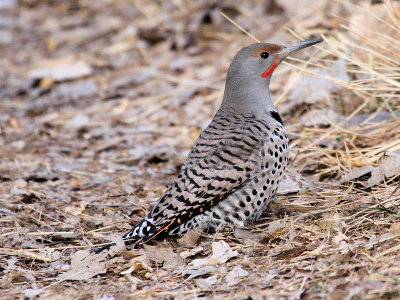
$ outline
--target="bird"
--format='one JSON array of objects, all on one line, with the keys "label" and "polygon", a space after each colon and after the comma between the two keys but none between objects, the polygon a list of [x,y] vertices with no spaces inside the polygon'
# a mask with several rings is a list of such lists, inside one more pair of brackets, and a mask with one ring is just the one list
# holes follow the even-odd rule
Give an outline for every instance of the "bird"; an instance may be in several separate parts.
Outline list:
[{"label": "bird", "polygon": [[[289,139],[282,120],[271,99],[269,88],[271,77],[277,66],[288,56],[304,48],[320,43],[323,39],[311,39],[285,45],[266,43],[254,43],[240,49],[234,57],[227,72],[224,94],[221,105],[208,126],[204,129],[191,149],[177,177],[144,218],[121,238],[126,242],[138,241],[140,245],[153,240],[163,239],[169,236],[181,236],[192,229],[201,228],[216,230],[218,226],[243,227],[259,218],[275,195],[289,160]],[[98,253],[109,248],[114,244],[108,244],[93,251]]]}]

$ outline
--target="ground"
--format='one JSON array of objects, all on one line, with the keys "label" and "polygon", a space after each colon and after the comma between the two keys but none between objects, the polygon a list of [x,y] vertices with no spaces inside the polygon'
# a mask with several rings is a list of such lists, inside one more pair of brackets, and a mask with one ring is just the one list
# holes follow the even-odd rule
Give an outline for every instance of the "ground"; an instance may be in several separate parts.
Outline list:
[{"label": "ground", "polygon": [[[212,0],[192,1],[84,1],[9,0],[0,2],[0,234],[0,299],[40,298],[141,299],[213,299],[396,299],[400,292],[400,187],[400,84],[398,72],[400,68],[400,4],[396,1],[285,1],[281,0],[223,1]],[[88,251],[119,236],[141,219],[176,176],[192,144],[220,105],[227,68],[237,50],[257,39],[282,44],[322,36],[325,42],[306,50],[279,66],[272,77],[271,88],[272,96],[289,133],[291,148],[289,169],[277,197],[260,220],[248,228],[209,235],[195,231],[178,240],[170,240],[134,250],[115,247],[112,252],[94,256]]]}]

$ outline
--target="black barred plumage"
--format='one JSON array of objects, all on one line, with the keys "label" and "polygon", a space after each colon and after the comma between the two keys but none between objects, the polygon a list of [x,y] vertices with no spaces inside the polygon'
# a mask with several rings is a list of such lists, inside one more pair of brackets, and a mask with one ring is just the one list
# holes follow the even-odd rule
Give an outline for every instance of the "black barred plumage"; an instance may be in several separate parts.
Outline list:
[{"label": "black barred plumage", "polygon": [[[182,168],[180,174],[144,219],[123,236],[123,240],[140,239],[144,243],[154,239],[160,239],[166,236],[179,236],[196,227],[215,228],[220,225],[229,225],[242,227],[258,218],[275,195],[288,161],[289,153],[289,141],[281,117],[272,103],[269,94],[270,69],[288,55],[297,50],[315,44],[321,40],[311,40],[290,45],[286,47],[264,43],[254,44],[240,50],[233,60],[228,72],[223,102],[220,108],[207,128],[201,133]],[[268,59],[260,59],[258,53],[262,51],[271,51]],[[99,252],[109,247],[106,246],[95,251]]]}]

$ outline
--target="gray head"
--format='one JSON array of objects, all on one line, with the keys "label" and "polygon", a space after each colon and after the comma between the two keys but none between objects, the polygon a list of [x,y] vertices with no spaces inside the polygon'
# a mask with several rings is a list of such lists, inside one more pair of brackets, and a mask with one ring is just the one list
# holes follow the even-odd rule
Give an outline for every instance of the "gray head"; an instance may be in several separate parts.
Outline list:
[{"label": "gray head", "polygon": [[276,110],[271,102],[269,90],[269,84],[271,76],[276,67],[280,64],[282,60],[291,54],[299,50],[321,42],[321,39],[310,40],[302,41],[285,46],[281,45],[265,43],[260,43],[252,44],[241,49],[235,56],[229,68],[226,80],[225,90],[223,102],[222,106],[230,106],[239,111],[246,112],[257,112],[261,109],[271,109]]}]

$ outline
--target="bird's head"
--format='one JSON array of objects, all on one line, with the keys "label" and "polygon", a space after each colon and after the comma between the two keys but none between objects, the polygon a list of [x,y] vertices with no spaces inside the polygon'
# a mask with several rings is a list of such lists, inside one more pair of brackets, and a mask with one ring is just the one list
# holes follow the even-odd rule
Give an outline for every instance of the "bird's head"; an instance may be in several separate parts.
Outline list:
[{"label": "bird's head", "polygon": [[307,40],[298,42],[285,46],[276,44],[264,43],[256,43],[243,48],[237,53],[233,60],[228,72],[228,77],[232,75],[239,77],[255,78],[253,77],[269,78],[277,66],[288,56],[302,49],[321,42],[321,39],[314,39],[312,40]]},{"label": "bird's head", "polygon": [[284,46],[275,44],[265,43],[260,43],[252,44],[241,49],[235,56],[229,68],[227,76],[223,101],[222,106],[228,106],[243,113],[258,113],[265,110],[276,110],[270,98],[269,87],[270,78],[277,66],[288,56],[302,49],[321,42],[321,39],[315,39],[302,41]]}]

